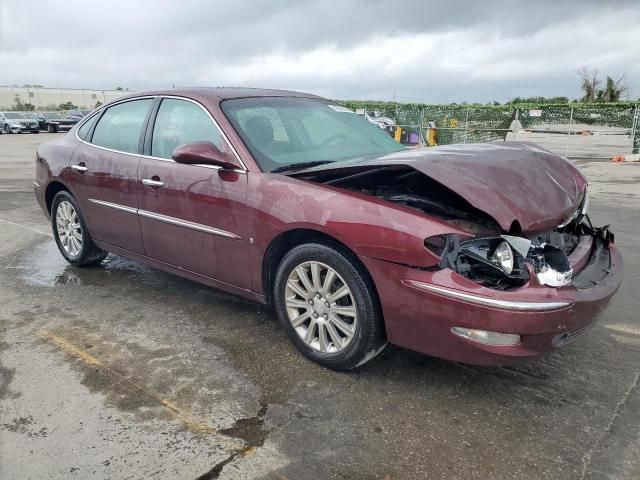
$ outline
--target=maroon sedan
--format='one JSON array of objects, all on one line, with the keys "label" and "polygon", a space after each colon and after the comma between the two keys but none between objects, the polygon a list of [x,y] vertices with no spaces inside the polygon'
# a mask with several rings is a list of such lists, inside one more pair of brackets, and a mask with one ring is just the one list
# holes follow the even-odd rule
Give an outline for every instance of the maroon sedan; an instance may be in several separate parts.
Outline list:
[{"label": "maroon sedan", "polygon": [[603,310],[622,281],[622,260],[608,227],[594,228],[587,215],[587,181],[567,159],[531,144],[511,142],[409,150],[349,110],[323,98],[294,92],[245,89],[189,89],[151,92],[129,96],[100,107],[63,137],[45,143],[38,149],[35,188],[37,200],[52,223],[54,237],[63,256],[76,267],[98,263],[111,252],[259,302],[273,304],[286,333],[304,355],[330,368],[349,369],[371,360],[388,342],[439,357],[474,364],[503,364],[519,358],[533,357],[571,342],[591,325],[595,314]]}]

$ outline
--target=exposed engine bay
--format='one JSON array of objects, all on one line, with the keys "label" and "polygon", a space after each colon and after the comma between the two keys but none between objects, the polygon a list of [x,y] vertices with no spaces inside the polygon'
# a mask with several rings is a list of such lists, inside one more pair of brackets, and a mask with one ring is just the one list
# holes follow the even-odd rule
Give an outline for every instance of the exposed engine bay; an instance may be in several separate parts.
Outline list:
[{"label": "exposed engine bay", "polygon": [[476,235],[501,234],[501,228],[489,215],[473,206],[463,198],[445,186],[414,169],[410,167],[381,167],[345,176],[343,175],[323,181],[323,183],[349,189],[404,205],[434,216],[444,219],[457,227]]},{"label": "exposed engine bay", "polygon": [[[593,254],[599,248],[606,247],[613,237],[607,228],[597,229],[592,226],[587,215],[588,200],[586,192],[578,209],[553,230],[525,237],[518,222],[514,221],[506,232],[490,215],[475,207],[452,190],[411,167],[403,166],[385,166],[345,175],[344,171],[321,179],[323,183],[359,192],[409,207],[439,218],[470,234],[474,238],[464,237],[453,234],[436,236],[425,239],[425,248],[441,258],[439,268],[449,268],[461,275],[489,288],[506,290],[525,286],[534,275],[539,284],[551,287],[560,287],[573,283],[574,273],[569,258],[586,236]],[[598,274],[595,270],[588,275],[587,284],[597,283]],[[608,266],[599,264],[596,269],[606,272]]]}]

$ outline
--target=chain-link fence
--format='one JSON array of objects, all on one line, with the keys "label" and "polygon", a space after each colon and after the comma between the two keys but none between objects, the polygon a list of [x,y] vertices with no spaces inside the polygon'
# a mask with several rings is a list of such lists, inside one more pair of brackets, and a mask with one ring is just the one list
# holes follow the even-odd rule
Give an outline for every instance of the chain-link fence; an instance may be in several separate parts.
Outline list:
[{"label": "chain-link fence", "polygon": [[422,146],[462,143],[491,142],[509,140],[519,140],[535,142],[563,155],[576,158],[605,158],[632,153],[640,153],[640,109],[637,104],[629,103],[541,105],[493,106],[433,105],[346,101],[341,103],[359,113],[366,114],[371,121],[384,121],[392,126],[389,131],[404,143]]}]

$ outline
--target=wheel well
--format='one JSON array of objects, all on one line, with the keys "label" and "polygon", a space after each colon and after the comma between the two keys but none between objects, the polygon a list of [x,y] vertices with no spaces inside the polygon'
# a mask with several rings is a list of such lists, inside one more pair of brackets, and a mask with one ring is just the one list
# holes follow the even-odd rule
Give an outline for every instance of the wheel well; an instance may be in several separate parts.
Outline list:
[{"label": "wheel well", "polygon": [[[299,245],[307,243],[320,243],[329,246],[338,247],[349,255],[353,261],[359,263],[369,278],[371,284],[375,291],[375,285],[367,269],[358,258],[356,254],[343,243],[331,236],[324,233],[309,229],[295,229],[282,233],[273,239],[267,249],[263,259],[262,277],[263,289],[267,303],[272,304],[273,288],[275,281],[276,272],[280,263],[287,252]],[[375,294],[377,299],[377,290]]]},{"label": "wheel well", "polygon": [[45,192],[45,199],[47,210],[50,214],[53,199],[58,192],[63,191],[69,191],[67,187],[63,184],[56,181],[54,181],[49,183]]}]

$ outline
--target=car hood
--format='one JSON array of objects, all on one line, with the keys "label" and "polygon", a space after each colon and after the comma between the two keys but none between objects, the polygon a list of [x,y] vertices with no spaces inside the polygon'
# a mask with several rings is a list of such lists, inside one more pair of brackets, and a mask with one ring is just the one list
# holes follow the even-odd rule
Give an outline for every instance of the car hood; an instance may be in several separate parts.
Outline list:
[{"label": "car hood", "polygon": [[510,231],[516,221],[524,233],[535,233],[554,228],[571,216],[579,207],[585,194],[586,180],[576,167],[563,157],[533,144],[522,142],[505,142],[498,143],[454,145],[407,150],[371,159],[358,159],[337,164],[328,164],[297,172],[292,176],[301,176],[311,179],[324,173],[337,173],[344,170],[347,175],[361,170],[386,166],[408,166],[420,172],[453,191],[473,206],[489,215],[506,231]]}]

